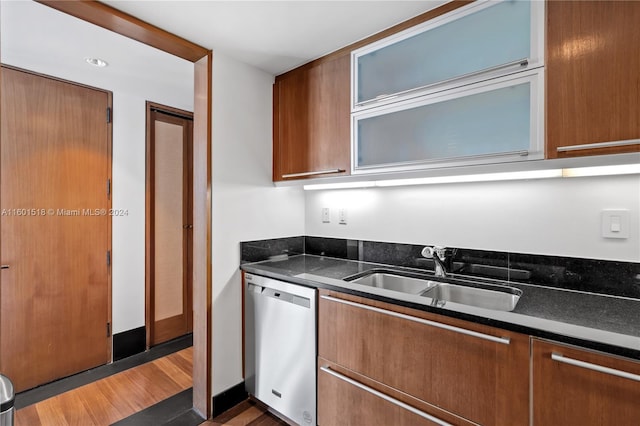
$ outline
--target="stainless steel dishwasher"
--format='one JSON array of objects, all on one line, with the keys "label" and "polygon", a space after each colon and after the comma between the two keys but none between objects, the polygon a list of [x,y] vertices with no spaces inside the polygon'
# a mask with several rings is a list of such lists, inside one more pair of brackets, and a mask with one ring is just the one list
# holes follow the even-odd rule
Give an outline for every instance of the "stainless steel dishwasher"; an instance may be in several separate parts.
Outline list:
[{"label": "stainless steel dishwasher", "polygon": [[251,274],[245,274],[245,388],[248,393],[286,417],[301,425],[316,425],[316,340],[316,290]]}]

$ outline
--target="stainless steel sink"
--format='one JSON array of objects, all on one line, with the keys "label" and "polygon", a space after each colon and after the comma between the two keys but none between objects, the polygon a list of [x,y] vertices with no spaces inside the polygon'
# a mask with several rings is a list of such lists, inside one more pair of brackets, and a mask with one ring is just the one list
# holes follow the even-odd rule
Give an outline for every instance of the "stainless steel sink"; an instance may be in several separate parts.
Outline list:
[{"label": "stainless steel sink", "polygon": [[390,290],[410,294],[419,294],[438,284],[437,282],[402,274],[389,271],[372,270],[364,273],[357,274],[353,276],[345,278],[345,281],[349,281],[353,283]]},{"label": "stainless steel sink", "polygon": [[523,293],[520,289],[508,286],[472,281],[456,278],[446,278],[447,282],[432,280],[427,276],[405,272],[376,268],[344,278],[345,281],[367,286],[431,298],[433,306],[443,306],[448,302],[463,304],[488,309],[504,311],[513,311]]},{"label": "stainless steel sink", "polygon": [[515,307],[523,292],[519,289],[513,287],[488,285],[474,286],[461,285],[446,283],[438,283],[438,285],[423,292],[422,296],[428,297],[434,300],[432,304],[436,306],[441,306],[447,302],[451,302],[469,305],[488,309],[504,311],[512,311]]}]

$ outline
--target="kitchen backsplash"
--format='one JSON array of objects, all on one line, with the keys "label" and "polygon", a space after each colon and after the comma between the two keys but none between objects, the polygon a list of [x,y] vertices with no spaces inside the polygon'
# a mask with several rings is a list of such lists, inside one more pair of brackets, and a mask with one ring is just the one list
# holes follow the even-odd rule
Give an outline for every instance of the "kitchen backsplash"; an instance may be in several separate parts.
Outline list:
[{"label": "kitchen backsplash", "polygon": [[[478,250],[462,248],[452,248],[452,256],[448,271],[459,274],[573,290],[640,299],[640,263],[610,261]],[[241,262],[245,263],[276,259],[299,254],[309,254],[415,268],[433,271],[433,261],[421,256],[422,245],[353,240],[307,236],[245,242],[241,243]]]}]

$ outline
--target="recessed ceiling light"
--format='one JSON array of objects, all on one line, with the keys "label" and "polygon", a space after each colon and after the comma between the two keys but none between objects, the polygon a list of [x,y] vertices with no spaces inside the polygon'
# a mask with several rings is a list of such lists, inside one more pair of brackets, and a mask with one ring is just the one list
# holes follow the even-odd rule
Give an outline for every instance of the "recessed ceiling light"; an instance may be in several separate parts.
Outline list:
[{"label": "recessed ceiling light", "polygon": [[85,60],[88,64],[98,67],[105,67],[109,64],[107,62],[99,58],[86,57]]}]

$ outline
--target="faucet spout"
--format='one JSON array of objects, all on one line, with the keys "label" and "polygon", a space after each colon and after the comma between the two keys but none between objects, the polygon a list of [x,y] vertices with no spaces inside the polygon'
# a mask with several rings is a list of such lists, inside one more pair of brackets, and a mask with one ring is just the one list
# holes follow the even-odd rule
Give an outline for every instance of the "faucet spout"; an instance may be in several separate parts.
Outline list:
[{"label": "faucet spout", "polygon": [[447,274],[446,267],[444,262],[446,262],[447,250],[445,247],[433,246],[427,246],[422,249],[421,255],[426,258],[433,259],[435,265],[434,272],[436,277],[446,278]]}]

